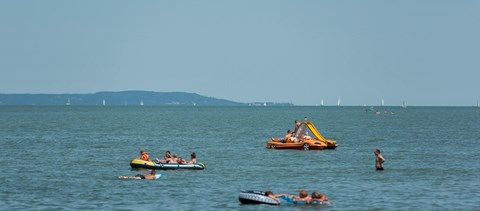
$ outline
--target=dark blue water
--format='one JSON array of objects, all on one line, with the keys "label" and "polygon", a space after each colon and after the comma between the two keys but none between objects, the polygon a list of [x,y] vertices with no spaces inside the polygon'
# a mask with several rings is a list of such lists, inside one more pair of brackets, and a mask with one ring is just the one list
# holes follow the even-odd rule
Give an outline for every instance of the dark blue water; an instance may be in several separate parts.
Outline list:
[{"label": "dark blue water", "polygon": [[[241,205],[238,201],[238,192],[242,190],[271,190],[275,193],[297,194],[299,190],[319,191],[327,195],[335,206],[282,206],[273,208],[281,210],[374,210],[408,209],[413,210],[480,210],[480,109],[464,107],[429,107],[389,108],[395,115],[376,115],[364,112],[364,107],[139,107],[44,107],[26,106],[10,107],[2,106],[0,110],[1,173],[0,210],[27,209],[51,209],[180,210],[269,210],[273,207],[266,205]],[[166,149],[187,158],[192,151],[196,152],[198,161],[205,163],[207,167],[205,171],[160,171],[164,175],[157,181],[118,180],[118,176],[149,172],[132,170],[128,164],[131,159],[139,156],[139,150],[145,150],[153,157],[162,157]],[[336,140],[340,145],[337,150],[313,151],[278,151],[265,149],[265,143],[272,137],[282,137],[287,129],[293,129],[295,119],[302,120],[306,115],[326,138]],[[380,148],[386,160],[384,172],[375,172],[373,150]]]}]

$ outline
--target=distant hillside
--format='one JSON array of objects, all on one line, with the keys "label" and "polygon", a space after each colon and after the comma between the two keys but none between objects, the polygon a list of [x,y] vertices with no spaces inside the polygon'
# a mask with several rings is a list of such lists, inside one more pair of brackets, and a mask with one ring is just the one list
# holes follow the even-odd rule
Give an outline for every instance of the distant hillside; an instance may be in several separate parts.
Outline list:
[{"label": "distant hillside", "polygon": [[202,105],[213,106],[217,105],[228,106],[247,105],[245,104],[227,100],[208,97],[193,93],[177,92],[160,92],[138,91],[122,91],[120,92],[100,92],[92,94],[0,94],[0,105],[65,105],[69,102],[72,105],[102,105],[104,100],[106,105],[139,105],[143,101],[144,106],[153,105]]}]

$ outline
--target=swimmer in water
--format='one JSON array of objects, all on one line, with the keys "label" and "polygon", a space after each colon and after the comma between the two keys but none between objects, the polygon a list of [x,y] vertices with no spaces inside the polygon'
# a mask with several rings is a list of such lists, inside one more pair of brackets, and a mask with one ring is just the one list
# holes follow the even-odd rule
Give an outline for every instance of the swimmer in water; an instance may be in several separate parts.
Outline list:
[{"label": "swimmer in water", "polygon": [[151,170],[150,174],[146,175],[138,174],[134,176],[119,176],[119,179],[135,179],[142,180],[140,179],[149,180],[155,180],[157,179],[156,175],[156,171],[155,170]]}]

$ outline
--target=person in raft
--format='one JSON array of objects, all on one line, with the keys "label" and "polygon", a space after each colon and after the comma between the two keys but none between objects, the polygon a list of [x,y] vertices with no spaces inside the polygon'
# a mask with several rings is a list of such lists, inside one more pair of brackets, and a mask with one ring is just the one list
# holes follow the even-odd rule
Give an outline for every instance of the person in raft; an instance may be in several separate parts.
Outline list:
[{"label": "person in raft", "polygon": [[280,203],[279,198],[283,196],[289,197],[288,196],[290,195],[286,194],[281,194],[273,195],[273,192],[271,191],[267,191],[265,192],[265,196],[266,196],[273,199],[277,202],[277,205],[281,204]]},{"label": "person in raft", "polygon": [[375,164],[376,170],[384,170],[383,165],[383,164],[385,161],[384,157],[381,154],[380,150],[378,149],[377,148],[374,152],[376,158],[375,159]]},{"label": "person in raft", "polygon": [[174,154],[173,159],[172,157],[172,162],[170,163],[178,163],[179,162],[179,158],[177,154]]},{"label": "person in raft", "polygon": [[150,174],[146,175],[138,174],[134,176],[119,176],[119,179],[136,179],[141,180],[139,179],[150,180],[155,180],[157,179],[156,175],[156,171],[155,170],[151,170]]},{"label": "person in raft", "polygon": [[191,155],[191,161],[187,162],[187,164],[196,164],[196,155],[194,151]]},{"label": "person in raft", "polygon": [[187,164],[187,161],[180,157],[178,157],[178,162],[176,163],[181,164]]},{"label": "person in raft", "polygon": [[144,151],[142,151],[144,150],[140,151],[141,157],[140,159],[145,161],[149,161],[152,162],[152,160],[151,160],[149,155]]},{"label": "person in raft", "polygon": [[330,202],[327,196],[318,192],[313,192],[311,195],[310,200],[307,202],[310,204],[316,202],[321,202],[326,204],[330,204]]},{"label": "person in raft", "polygon": [[290,198],[294,197],[293,198],[295,199],[294,202],[304,202],[308,203],[311,199],[311,198],[312,197],[308,196],[308,192],[305,190],[300,190],[299,195],[300,196],[291,196]]},{"label": "person in raft", "polygon": [[157,163],[169,163],[174,161],[170,153],[170,151],[166,151],[164,157],[164,159],[162,160],[158,160],[160,159],[156,158]]}]

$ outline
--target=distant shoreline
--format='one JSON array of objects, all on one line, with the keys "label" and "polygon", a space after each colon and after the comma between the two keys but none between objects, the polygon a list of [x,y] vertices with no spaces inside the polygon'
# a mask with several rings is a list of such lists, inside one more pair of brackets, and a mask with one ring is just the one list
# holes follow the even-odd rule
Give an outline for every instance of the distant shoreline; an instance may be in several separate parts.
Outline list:
[{"label": "distant shoreline", "polygon": [[0,94],[0,106],[11,105],[34,105],[38,106],[42,105],[49,106],[58,106],[62,105],[71,106],[77,105],[86,106],[170,106],[254,106],[293,106],[292,103],[258,102],[245,103],[205,96],[194,93],[180,92],[163,92],[141,91],[121,91],[117,92],[100,92],[89,94]]}]

